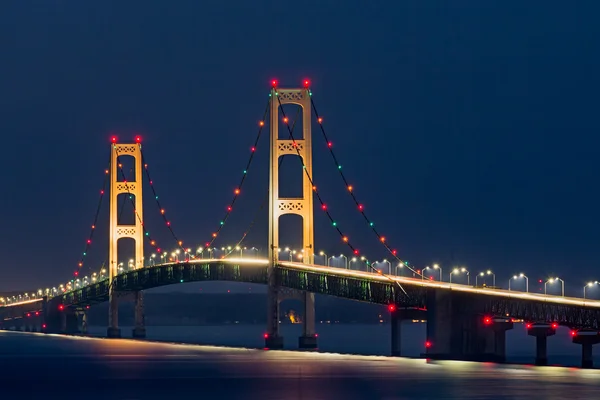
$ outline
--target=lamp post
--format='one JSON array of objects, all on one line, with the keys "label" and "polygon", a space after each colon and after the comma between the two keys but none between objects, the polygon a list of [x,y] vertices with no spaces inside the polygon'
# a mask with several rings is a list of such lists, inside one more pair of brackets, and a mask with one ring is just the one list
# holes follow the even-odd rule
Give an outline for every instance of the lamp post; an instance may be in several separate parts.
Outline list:
[{"label": "lamp post", "polygon": [[404,262],[399,262],[399,263],[395,268],[395,272],[396,276],[402,276],[402,274],[398,274],[398,269],[403,269],[405,265]]},{"label": "lamp post", "polygon": [[319,255],[323,257],[324,262],[326,266],[329,266],[329,261],[327,257],[327,255],[324,251],[321,251],[320,250]]},{"label": "lamp post", "polygon": [[583,298],[586,299],[586,289],[595,285],[597,285],[600,283],[597,281],[593,281],[595,282],[590,282],[583,287]]},{"label": "lamp post", "polygon": [[460,268],[455,268],[450,272],[449,277],[449,283],[452,283],[452,274],[465,273],[466,273],[467,279],[467,285],[470,285],[469,271],[464,267]]},{"label": "lamp post", "polygon": [[564,297],[564,281],[560,278],[556,277],[558,278],[550,278],[545,282],[544,287],[544,293],[546,296],[547,292],[547,284],[549,283],[553,283],[559,281],[561,282],[561,296]]},{"label": "lamp post", "polygon": [[475,286],[479,285],[478,284],[477,279],[478,281],[478,277],[484,277],[487,275],[491,275],[493,280],[493,285],[495,288],[495,275],[491,270],[487,270],[484,274],[484,272],[480,272],[476,277],[476,284]]},{"label": "lamp post", "polygon": [[511,281],[512,279],[517,280],[515,279],[523,278],[525,279],[526,287],[526,292],[528,292],[528,277],[526,276],[522,273],[521,272],[518,276],[516,275],[513,276],[508,282],[508,289],[510,292],[511,288]]}]

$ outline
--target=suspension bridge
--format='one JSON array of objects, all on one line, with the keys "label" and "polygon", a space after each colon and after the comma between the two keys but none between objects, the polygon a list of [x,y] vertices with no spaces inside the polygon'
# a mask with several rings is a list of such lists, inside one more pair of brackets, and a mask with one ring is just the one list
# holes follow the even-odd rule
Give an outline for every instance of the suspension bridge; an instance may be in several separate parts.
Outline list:
[{"label": "suspension bridge", "polygon": [[[279,305],[284,298],[295,297],[304,303],[303,333],[299,340],[299,348],[316,348],[319,342],[315,328],[315,293],[388,306],[392,322],[391,355],[400,355],[401,320],[418,318],[427,320],[427,340],[424,345],[424,355],[430,358],[503,361],[505,356],[505,335],[516,320],[525,320],[529,335],[536,337],[536,364],[547,364],[546,343],[560,325],[571,329],[574,343],[582,345],[582,367],[592,367],[592,346],[600,341],[600,301],[564,296],[564,286],[560,296],[486,286],[452,283],[452,274],[469,273],[465,270],[452,270],[446,283],[439,267],[439,278],[435,279],[402,258],[369,217],[343,170],[314,102],[308,80],[300,88],[280,88],[275,80],[246,165],[224,216],[203,246],[187,247],[176,233],[159,199],[145,160],[140,136],[130,143],[121,143],[113,136],[110,146],[110,158],[96,212],[82,256],[72,276],[54,287],[0,297],[0,328],[34,330],[50,333],[86,332],[87,310],[98,303],[109,302],[107,338],[122,337],[118,313],[120,301],[133,301],[135,308],[134,338],[146,337],[143,291],[162,286],[201,281],[228,281],[264,284],[267,288],[265,347],[271,349],[283,348],[283,338],[279,333],[280,316]],[[254,248],[244,256],[242,246],[248,230],[234,246],[216,247],[223,228],[229,220],[253,162],[260,137],[267,126],[270,134],[270,155],[268,209],[268,249],[264,255]],[[313,118],[338,171],[346,193],[391,261],[373,262],[365,258],[336,222],[313,178],[312,151],[312,132]],[[314,241],[314,217],[315,201],[351,255],[340,268],[332,266],[324,252],[318,253]],[[106,196],[109,200],[109,240],[108,263],[89,276],[81,276],[99,219],[102,202]],[[154,202],[175,244],[174,252],[161,247],[144,224],[143,179],[148,182]],[[302,217],[302,243],[297,253],[299,260],[281,260],[279,218],[287,213]],[[296,155],[303,172],[302,197],[285,199],[279,195],[279,170],[284,155]],[[134,254],[127,266],[122,265],[117,243],[125,237],[135,241]],[[286,104],[297,105],[302,123],[302,136],[295,135],[294,124],[284,110]],[[120,195],[130,201],[135,219],[134,224],[121,224],[120,217],[123,207],[118,201]],[[127,157],[133,158],[135,177],[128,180],[121,161]],[[288,139],[279,139],[280,123],[288,135]],[[546,282],[565,284],[560,278]],[[400,274],[403,269],[409,271],[412,277]],[[522,274],[513,278],[528,278]]]}]

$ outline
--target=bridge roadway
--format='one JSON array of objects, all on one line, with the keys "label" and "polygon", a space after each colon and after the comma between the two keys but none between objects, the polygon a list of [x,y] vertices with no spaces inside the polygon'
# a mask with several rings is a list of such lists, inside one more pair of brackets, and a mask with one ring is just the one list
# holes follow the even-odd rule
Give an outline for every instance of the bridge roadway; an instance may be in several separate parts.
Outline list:
[{"label": "bridge roadway", "polygon": [[[460,284],[426,280],[329,267],[314,264],[280,261],[276,270],[278,284],[283,287],[367,302],[387,305],[392,304],[400,308],[405,307],[427,309],[427,293],[434,291],[460,293],[477,298],[483,305],[482,311],[490,316],[503,316],[530,321],[555,322],[573,329],[586,328],[600,330],[600,301],[577,298],[512,291],[501,289],[481,288]],[[172,263],[167,263],[119,274],[113,282],[118,291],[127,292],[149,289],[167,285],[198,281],[236,281],[250,283],[267,284],[267,259],[228,258],[224,259],[201,259]],[[108,280],[104,280],[62,294],[50,299],[50,303],[82,308],[108,300]],[[10,304],[4,307],[5,315],[8,307],[25,306],[26,312],[41,311],[42,298]]]}]

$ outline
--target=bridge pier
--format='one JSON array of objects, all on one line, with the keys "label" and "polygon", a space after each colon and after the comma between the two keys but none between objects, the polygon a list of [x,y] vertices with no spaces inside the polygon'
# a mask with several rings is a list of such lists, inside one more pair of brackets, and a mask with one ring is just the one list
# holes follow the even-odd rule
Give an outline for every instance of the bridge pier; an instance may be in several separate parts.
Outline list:
[{"label": "bridge pier", "polygon": [[267,290],[267,331],[264,335],[265,343],[265,348],[270,349],[283,349],[283,337],[279,335],[279,317],[280,313],[279,300],[279,290],[276,285],[272,284],[271,279],[274,279],[275,270],[273,266],[269,266],[269,284]]},{"label": "bridge pier", "polygon": [[389,305],[388,310],[390,313],[391,335],[391,356],[396,357],[401,357],[402,333],[402,322],[405,320],[419,320],[427,318],[424,311],[416,308],[399,308],[394,305]]},{"label": "bridge pier", "polygon": [[547,337],[555,335],[555,331],[551,324],[533,324],[528,326],[528,335],[536,337],[536,352],[535,365],[544,366],[548,364],[547,353]]},{"label": "bridge pier", "polygon": [[[485,304],[466,293],[435,289],[430,289],[427,294],[427,336],[425,357],[435,359],[446,359],[455,360],[503,362],[505,330],[500,328],[496,331],[490,328],[488,318],[484,317]],[[509,329],[509,324],[505,329]]]},{"label": "bridge pier", "polygon": [[598,332],[592,331],[583,330],[578,332],[574,333],[572,340],[573,343],[582,345],[582,359],[581,364],[582,368],[593,368],[593,345],[600,343],[600,336]]},{"label": "bridge pier", "polygon": [[132,337],[135,338],[141,339],[146,337],[145,319],[144,298],[143,291],[136,291],[134,294],[134,317],[135,323],[134,328],[132,332]]},{"label": "bridge pier", "polygon": [[83,310],[76,312],[77,324],[78,328],[78,332],[84,335],[86,335],[88,332],[87,311]]},{"label": "bridge pier", "polygon": [[318,347],[317,335],[315,331],[315,302],[314,293],[304,291],[303,294],[304,311],[303,330],[303,335],[299,337],[299,349],[314,349]]},{"label": "bridge pier", "polygon": [[118,314],[119,302],[118,293],[112,284],[109,289],[109,325],[107,329],[107,338],[121,338],[121,331],[118,324]]}]

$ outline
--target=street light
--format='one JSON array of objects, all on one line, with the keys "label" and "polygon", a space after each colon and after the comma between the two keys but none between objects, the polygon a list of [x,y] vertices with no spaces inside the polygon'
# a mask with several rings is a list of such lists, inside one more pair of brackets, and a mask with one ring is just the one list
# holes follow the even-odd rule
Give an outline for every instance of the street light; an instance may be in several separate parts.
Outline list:
[{"label": "street light", "polygon": [[550,278],[545,282],[544,287],[544,293],[546,296],[547,292],[546,290],[548,282],[549,283],[553,283],[559,281],[561,282],[561,296],[564,297],[564,281],[560,278],[556,277],[558,278]]},{"label": "street light", "polygon": [[521,273],[517,276],[518,275],[514,275],[510,280],[509,278],[508,287],[509,292],[511,289],[511,280],[514,279],[524,278],[525,279],[526,287],[526,292],[528,292],[528,277],[522,273]]},{"label": "street light", "polygon": [[465,273],[466,273],[467,279],[467,285],[470,285],[470,281],[469,274],[468,270],[464,267],[460,268],[455,268],[450,272],[449,277],[449,283],[452,283],[452,274]]},{"label": "street light", "polygon": [[595,282],[590,282],[583,287],[583,298],[586,299],[586,289],[595,285],[597,285],[600,283],[597,281],[593,281]]},{"label": "street light", "polygon": [[374,265],[379,263],[383,263],[383,264],[387,263],[388,267],[388,274],[391,275],[391,263],[386,259],[382,260],[384,261],[379,262],[377,261],[372,264]]},{"label": "street light", "polygon": [[346,256],[342,254],[339,255],[341,256],[338,256],[344,259],[344,263],[345,269],[348,269],[349,267],[348,260]]},{"label": "street light", "polygon": [[398,268],[403,269],[405,265],[404,262],[399,262],[399,263],[395,268],[395,275],[398,276],[402,276],[402,274],[399,275],[398,272]]},{"label": "street light", "polygon": [[326,253],[324,251],[320,251],[319,254],[319,255],[323,257],[324,262],[326,266],[329,266],[329,260]]},{"label": "street light", "polygon": [[425,270],[431,269],[435,270],[439,270],[439,281],[442,281],[442,271],[441,266],[440,268],[438,264],[434,264],[432,267],[426,266],[423,270],[421,276],[422,276],[422,280],[424,280],[424,274]]},{"label": "street light", "polygon": [[476,286],[478,285],[477,282],[478,277],[484,277],[487,275],[491,275],[493,279],[493,285],[491,286],[495,287],[495,275],[491,270],[487,270],[484,274],[484,272],[480,272],[476,277]]}]

